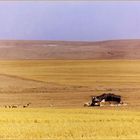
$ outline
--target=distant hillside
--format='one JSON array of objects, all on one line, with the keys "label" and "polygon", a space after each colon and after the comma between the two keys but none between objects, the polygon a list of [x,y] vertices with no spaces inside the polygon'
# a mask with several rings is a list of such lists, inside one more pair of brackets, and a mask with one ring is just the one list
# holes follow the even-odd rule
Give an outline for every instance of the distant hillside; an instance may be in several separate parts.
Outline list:
[{"label": "distant hillside", "polygon": [[60,41],[0,41],[0,59],[140,59],[140,40],[114,40],[116,41],[112,41],[92,42],[80,42]]}]

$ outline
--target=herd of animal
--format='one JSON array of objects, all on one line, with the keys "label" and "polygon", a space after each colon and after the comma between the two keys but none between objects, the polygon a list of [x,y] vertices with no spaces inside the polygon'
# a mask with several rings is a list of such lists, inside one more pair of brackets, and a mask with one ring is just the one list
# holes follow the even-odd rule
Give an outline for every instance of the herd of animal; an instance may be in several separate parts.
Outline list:
[{"label": "herd of animal", "polygon": [[24,105],[6,105],[3,107],[8,108],[19,108],[20,107],[25,108],[30,107],[28,106],[32,103],[28,103]]}]

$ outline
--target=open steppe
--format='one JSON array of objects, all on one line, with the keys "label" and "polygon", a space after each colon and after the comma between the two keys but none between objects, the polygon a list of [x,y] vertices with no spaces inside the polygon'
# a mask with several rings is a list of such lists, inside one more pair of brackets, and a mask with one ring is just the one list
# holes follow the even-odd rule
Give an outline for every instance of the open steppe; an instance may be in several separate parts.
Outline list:
[{"label": "open steppe", "polygon": [[119,60],[19,60],[13,61],[0,61],[0,105],[3,106],[9,104],[16,104],[21,105],[30,102],[32,107],[48,107],[51,105],[55,107],[82,107],[84,102],[89,101],[91,96],[101,94],[105,92],[112,92],[121,95],[124,102],[127,102],[129,107],[138,108],[140,107],[139,99],[140,99],[140,64],[140,60],[127,60],[123,61]]},{"label": "open steppe", "polygon": [[[45,42],[39,41],[0,41],[0,126],[0,139],[47,139],[56,140],[54,139],[64,140],[68,139],[73,140],[124,140],[139,140],[140,138],[140,90],[140,48],[139,50],[140,40],[126,40],[124,41],[111,41],[88,43],[90,42],[65,42],[49,41]],[[91,95],[98,95],[105,92],[110,92],[116,94],[121,95],[124,102],[128,104],[127,106],[113,107],[94,107],[84,108],[83,105],[85,102],[90,101]],[[14,105],[18,108],[4,108],[9,105],[10,106]],[[32,104],[27,108],[22,107],[28,103]]]}]

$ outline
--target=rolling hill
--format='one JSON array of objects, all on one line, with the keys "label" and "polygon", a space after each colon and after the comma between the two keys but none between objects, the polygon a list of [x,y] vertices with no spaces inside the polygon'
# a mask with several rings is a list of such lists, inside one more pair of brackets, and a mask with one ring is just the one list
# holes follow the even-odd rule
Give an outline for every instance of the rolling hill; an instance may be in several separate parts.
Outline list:
[{"label": "rolling hill", "polygon": [[140,40],[114,40],[110,41],[92,42],[81,42],[61,41],[0,41],[0,59],[4,60],[5,59],[56,59],[105,59],[140,59]]}]

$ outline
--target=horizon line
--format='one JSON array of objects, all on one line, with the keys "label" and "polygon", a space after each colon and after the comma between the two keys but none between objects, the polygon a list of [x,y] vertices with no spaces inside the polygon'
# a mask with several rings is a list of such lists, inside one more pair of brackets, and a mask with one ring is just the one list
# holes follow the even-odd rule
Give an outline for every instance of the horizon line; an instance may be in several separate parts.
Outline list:
[{"label": "horizon line", "polygon": [[29,41],[35,42],[39,41],[37,42],[41,41],[39,42],[50,42],[48,41],[53,42],[90,42],[88,43],[92,42],[90,43],[95,42],[100,42],[115,41],[127,41],[136,40],[140,40],[140,38],[133,39],[131,38],[132,39],[127,38],[129,39],[126,38],[124,39],[114,39],[100,40],[92,40],[94,41],[90,40],[42,40],[36,39],[38,40],[32,39],[31,40],[29,39],[30,40],[24,39],[0,39],[0,42],[5,41],[12,41],[10,42],[15,41],[20,41],[18,42],[22,41],[26,41],[24,42],[28,41],[31,42]]}]

